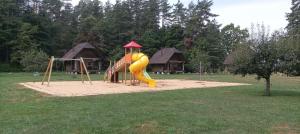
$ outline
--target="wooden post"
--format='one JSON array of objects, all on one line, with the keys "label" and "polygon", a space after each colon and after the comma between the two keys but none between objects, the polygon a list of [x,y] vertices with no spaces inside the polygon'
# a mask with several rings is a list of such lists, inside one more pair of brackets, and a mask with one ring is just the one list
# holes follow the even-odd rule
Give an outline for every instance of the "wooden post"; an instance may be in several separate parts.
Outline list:
[{"label": "wooden post", "polygon": [[80,62],[80,67],[81,75],[82,83],[84,83],[83,70],[83,66],[81,60]]},{"label": "wooden post", "polygon": [[107,76],[106,79],[109,83],[110,81],[111,83],[110,78],[109,76],[111,76],[111,70],[112,72],[111,67],[111,62],[110,60],[109,66],[106,73]]},{"label": "wooden post", "polygon": [[182,70],[184,74],[185,71],[185,63],[183,61],[182,66]]},{"label": "wooden post", "polygon": [[[130,72],[130,85],[133,85],[132,80],[132,76],[133,76]],[[132,48],[130,48],[130,53],[132,57],[132,52],[133,52]],[[130,60],[130,66],[132,64],[132,60]]]},{"label": "wooden post", "polygon": [[86,66],[82,57],[80,57],[80,61],[81,61],[84,69],[86,73],[88,79],[90,83],[91,85],[92,83],[89,75],[89,71],[88,73]]},{"label": "wooden post", "polygon": [[170,63],[167,63],[168,69],[168,73],[170,73]]},{"label": "wooden post", "polygon": [[201,62],[200,60],[199,69],[199,80],[201,80],[201,69],[202,71],[201,66]]},{"label": "wooden post", "polygon": [[78,62],[76,61],[74,61],[74,69],[76,73],[78,70]]},{"label": "wooden post", "polygon": [[114,69],[114,72],[113,73],[114,77],[113,80],[114,78],[113,82],[116,83],[116,61],[114,61],[114,67],[113,65]]},{"label": "wooden post", "polygon": [[49,59],[48,65],[46,70],[44,74],[44,76],[42,80],[42,86],[44,83],[44,81],[49,71],[51,63],[51,59]]},{"label": "wooden post", "polygon": [[51,60],[50,65],[50,69],[48,79],[48,87],[50,85],[50,81],[51,77],[53,64],[54,60],[54,56],[51,56],[51,58],[50,62]]},{"label": "wooden post", "polygon": [[112,63],[110,60],[110,76],[109,81],[112,82],[113,82],[112,75],[113,75],[112,70],[113,72]]},{"label": "wooden post", "polygon": [[122,84],[124,81],[124,71],[121,71],[122,75],[121,79],[122,77]]},{"label": "wooden post", "polygon": [[125,84],[126,86],[127,78],[127,61],[126,60],[127,56],[126,58],[127,53],[127,49],[125,47],[125,65],[124,70],[125,80]]}]

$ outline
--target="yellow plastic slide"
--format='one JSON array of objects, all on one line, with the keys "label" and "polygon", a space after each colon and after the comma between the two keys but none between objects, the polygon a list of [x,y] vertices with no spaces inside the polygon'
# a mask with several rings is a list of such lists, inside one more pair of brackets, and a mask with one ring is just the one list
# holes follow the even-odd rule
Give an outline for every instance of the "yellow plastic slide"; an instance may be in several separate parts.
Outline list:
[{"label": "yellow plastic slide", "polygon": [[156,87],[156,83],[155,80],[151,79],[151,78],[145,70],[147,65],[148,65],[149,61],[148,57],[145,54],[141,53],[134,53],[132,56],[132,60],[133,62],[129,67],[130,72],[139,80],[148,84],[149,87]]}]

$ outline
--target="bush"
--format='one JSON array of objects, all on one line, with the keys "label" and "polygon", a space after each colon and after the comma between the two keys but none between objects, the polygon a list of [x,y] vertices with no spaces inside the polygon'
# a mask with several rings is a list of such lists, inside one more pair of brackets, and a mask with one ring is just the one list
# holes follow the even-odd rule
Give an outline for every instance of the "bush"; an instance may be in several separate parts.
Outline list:
[{"label": "bush", "polygon": [[0,63],[0,72],[18,72],[22,71],[21,67],[17,65],[13,64],[4,63]]},{"label": "bush", "polygon": [[25,71],[38,72],[45,70],[46,66],[47,68],[48,59],[48,55],[44,52],[40,50],[41,51],[34,50],[30,50],[32,51],[25,52],[21,55],[23,55],[23,57],[20,62],[20,63],[23,67],[24,72]]}]

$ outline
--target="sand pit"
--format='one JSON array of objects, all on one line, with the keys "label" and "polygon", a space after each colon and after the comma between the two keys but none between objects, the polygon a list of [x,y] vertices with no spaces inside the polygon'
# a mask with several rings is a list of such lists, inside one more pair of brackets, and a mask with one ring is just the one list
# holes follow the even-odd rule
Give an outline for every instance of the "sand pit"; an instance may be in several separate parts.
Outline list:
[{"label": "sand pit", "polygon": [[90,95],[113,94],[125,93],[140,92],[148,92],[168,90],[172,90],[194,88],[203,88],[216,87],[235,86],[248,85],[250,84],[238,83],[219,82],[207,81],[182,80],[157,80],[157,88],[149,88],[146,84],[142,84],[135,86],[129,86],[122,83],[115,84],[102,81],[93,81],[91,86],[88,82],[82,83],[79,81],[71,81],[51,82],[49,86],[45,85],[41,85],[41,82],[34,82],[20,83],[20,84],[32,89],[55,96],[86,96]]}]

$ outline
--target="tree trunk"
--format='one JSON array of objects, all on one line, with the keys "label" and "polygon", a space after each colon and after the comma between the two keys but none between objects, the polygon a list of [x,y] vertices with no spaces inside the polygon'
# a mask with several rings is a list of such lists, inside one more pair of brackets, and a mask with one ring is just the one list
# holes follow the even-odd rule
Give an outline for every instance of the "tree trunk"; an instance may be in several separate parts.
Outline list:
[{"label": "tree trunk", "polygon": [[265,96],[271,96],[270,85],[270,78],[266,78],[265,81],[266,79],[266,85],[265,92]]}]

